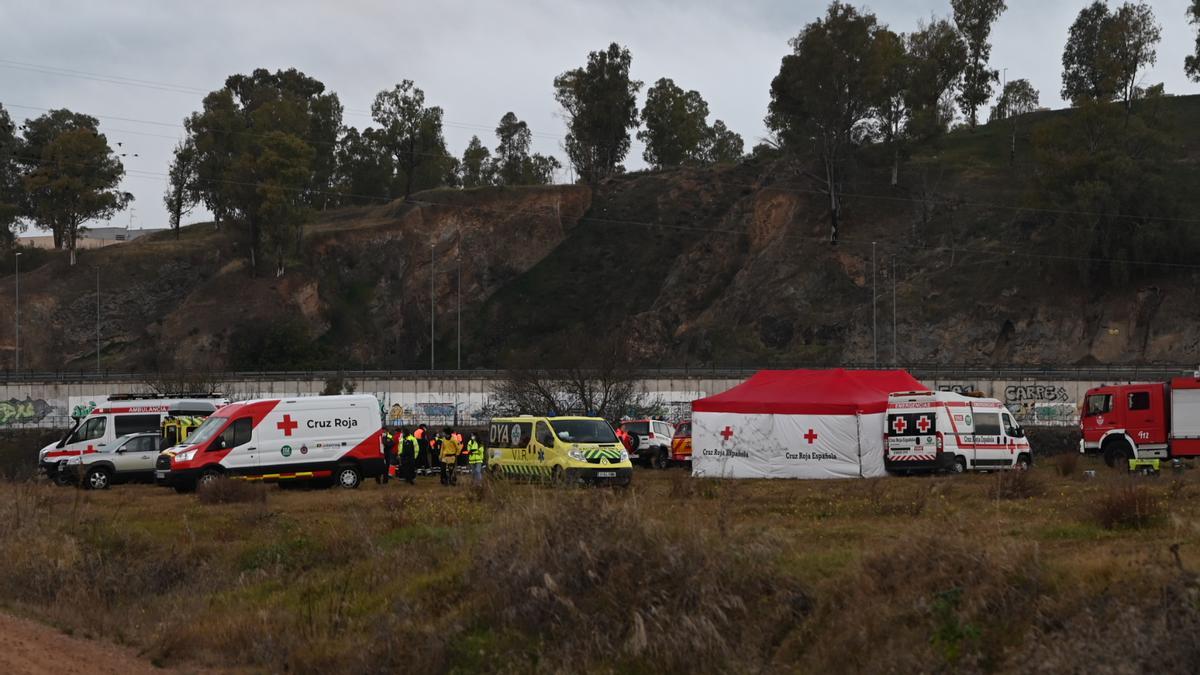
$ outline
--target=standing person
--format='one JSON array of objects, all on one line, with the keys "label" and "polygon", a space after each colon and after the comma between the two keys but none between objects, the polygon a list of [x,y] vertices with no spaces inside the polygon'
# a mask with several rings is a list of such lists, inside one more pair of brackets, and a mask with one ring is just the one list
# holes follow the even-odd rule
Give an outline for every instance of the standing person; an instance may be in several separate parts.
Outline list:
[{"label": "standing person", "polygon": [[432,440],[431,435],[425,424],[419,424],[414,434],[417,441],[417,472],[421,475],[429,474],[432,468],[431,459],[432,451],[431,453]]},{"label": "standing person", "polygon": [[376,477],[377,483],[384,484],[388,482],[390,474],[396,464],[397,456],[397,447],[398,439],[393,429],[388,429],[384,431],[382,438],[382,446],[385,462],[385,469],[382,475]]},{"label": "standing person", "polygon": [[415,483],[415,474],[416,456],[418,445],[416,437],[408,432],[407,428],[401,428],[400,432],[401,444],[401,448],[399,456],[401,472],[401,478],[411,485]]},{"label": "standing person", "polygon": [[456,464],[460,446],[455,440],[451,429],[448,427],[443,430],[441,444],[441,481],[443,485],[455,485],[457,481]]},{"label": "standing person", "polygon": [[473,484],[477,485],[481,484],[483,477],[484,450],[482,444],[478,441],[476,433],[472,432],[466,445],[468,453],[468,462],[470,467]]}]

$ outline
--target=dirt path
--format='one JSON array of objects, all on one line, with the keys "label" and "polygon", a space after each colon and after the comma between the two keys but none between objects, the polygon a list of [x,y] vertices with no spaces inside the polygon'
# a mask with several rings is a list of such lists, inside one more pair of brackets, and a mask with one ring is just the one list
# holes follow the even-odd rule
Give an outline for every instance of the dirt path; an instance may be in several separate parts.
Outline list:
[{"label": "dirt path", "polygon": [[69,636],[53,628],[27,620],[0,613],[0,673],[15,675],[89,674],[102,675],[161,675],[180,672],[157,668],[136,654],[135,650],[100,641]]}]

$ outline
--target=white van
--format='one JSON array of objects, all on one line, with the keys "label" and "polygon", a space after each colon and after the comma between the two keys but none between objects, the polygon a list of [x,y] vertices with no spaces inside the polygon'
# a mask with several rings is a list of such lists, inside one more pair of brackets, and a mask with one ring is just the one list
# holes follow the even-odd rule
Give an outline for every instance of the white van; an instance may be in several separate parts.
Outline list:
[{"label": "white van", "polygon": [[916,391],[890,394],[886,414],[885,467],[889,472],[902,473],[937,471],[964,472],[969,469],[980,470],[1027,468],[1032,465],[1032,451],[1024,432],[1001,402],[995,399],[969,396],[951,392]]},{"label": "white van", "polygon": [[65,482],[59,474],[59,464],[65,459],[98,452],[100,448],[112,443],[118,438],[140,432],[160,432],[163,421],[173,409],[187,410],[190,415],[205,415],[228,403],[228,399],[219,394],[208,396],[192,396],[184,398],[162,398],[150,395],[115,394],[77,421],[76,425],[58,442],[47,445],[39,451],[39,469],[59,485]]},{"label": "white van", "polygon": [[372,395],[342,395],[252,400],[233,403],[218,410],[170,453],[160,454],[156,466],[156,480],[181,492],[193,490],[199,484],[224,476],[266,481],[316,480],[335,483],[346,488],[357,488],[363,479],[381,476],[386,470],[381,442],[382,430],[379,401]]}]

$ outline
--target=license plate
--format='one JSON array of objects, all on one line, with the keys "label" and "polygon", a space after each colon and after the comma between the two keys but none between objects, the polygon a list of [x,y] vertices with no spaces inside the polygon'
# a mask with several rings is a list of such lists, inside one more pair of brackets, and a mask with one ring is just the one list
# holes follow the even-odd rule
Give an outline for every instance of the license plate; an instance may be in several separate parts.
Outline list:
[{"label": "license plate", "polygon": [[601,471],[597,472],[597,476],[601,478],[616,478],[616,471]]},{"label": "license plate", "polygon": [[155,472],[156,478],[164,478],[166,477],[168,472],[164,470],[158,470]]}]

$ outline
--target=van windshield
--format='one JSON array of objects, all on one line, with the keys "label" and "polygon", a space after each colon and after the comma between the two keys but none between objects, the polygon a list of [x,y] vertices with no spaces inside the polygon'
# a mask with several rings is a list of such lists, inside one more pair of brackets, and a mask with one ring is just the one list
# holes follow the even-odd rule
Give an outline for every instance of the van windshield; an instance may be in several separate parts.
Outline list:
[{"label": "van windshield", "polygon": [[212,416],[188,435],[184,442],[185,444],[192,445],[202,444],[207,442],[212,439],[223,426],[227,422],[228,418],[224,417]]},{"label": "van windshield", "polygon": [[552,425],[557,436],[562,440],[569,443],[616,443],[617,439],[610,425],[602,420],[554,420]]}]

